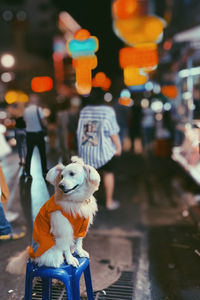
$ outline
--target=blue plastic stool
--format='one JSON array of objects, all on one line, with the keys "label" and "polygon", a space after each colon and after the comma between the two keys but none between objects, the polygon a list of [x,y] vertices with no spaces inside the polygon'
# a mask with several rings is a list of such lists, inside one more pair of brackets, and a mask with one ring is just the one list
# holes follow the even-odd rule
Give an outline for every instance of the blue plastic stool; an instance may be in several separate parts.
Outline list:
[{"label": "blue plastic stool", "polygon": [[32,300],[32,284],[34,277],[40,277],[42,280],[42,300],[51,300],[51,292],[52,278],[58,279],[64,283],[66,289],[67,295],[67,300],[80,300],[80,279],[83,272],[84,272],[84,275],[87,293],[88,300],[94,300],[94,296],[93,292],[91,276],[90,270],[89,259],[87,258],[80,258],[76,256],[79,262],[79,266],[76,268],[70,265],[66,264],[62,264],[59,268],[47,267],[43,266],[39,267],[35,263],[28,259],[26,272],[25,291],[25,295],[24,300]]}]

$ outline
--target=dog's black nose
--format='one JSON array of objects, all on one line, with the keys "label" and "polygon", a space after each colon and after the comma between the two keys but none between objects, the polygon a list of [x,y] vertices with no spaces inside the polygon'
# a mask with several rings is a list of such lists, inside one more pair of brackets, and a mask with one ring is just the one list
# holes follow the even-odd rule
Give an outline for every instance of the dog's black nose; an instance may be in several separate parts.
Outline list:
[{"label": "dog's black nose", "polygon": [[63,184],[59,184],[59,188],[62,190],[64,190],[64,185]]}]

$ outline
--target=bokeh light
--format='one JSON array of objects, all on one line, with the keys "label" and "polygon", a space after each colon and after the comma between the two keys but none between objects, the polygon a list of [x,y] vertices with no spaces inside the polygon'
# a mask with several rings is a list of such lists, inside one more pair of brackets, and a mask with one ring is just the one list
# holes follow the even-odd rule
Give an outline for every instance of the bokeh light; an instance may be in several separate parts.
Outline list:
[{"label": "bokeh light", "polygon": [[12,81],[14,78],[14,73],[10,72],[5,72],[1,74],[1,78],[2,82],[6,83]]},{"label": "bokeh light", "polygon": [[155,119],[158,121],[160,121],[164,118],[163,117],[162,113],[158,113],[155,115]]},{"label": "bokeh light", "polygon": [[157,100],[153,102],[152,101],[151,107],[153,111],[157,112],[161,112],[163,109],[163,103],[161,101]]},{"label": "bokeh light", "polygon": [[6,118],[7,117],[7,113],[4,111],[0,111],[0,119],[2,120]]},{"label": "bokeh light", "polygon": [[3,54],[1,58],[1,62],[2,66],[6,68],[10,68],[14,66],[15,62],[15,59],[13,55],[9,54]]},{"label": "bokeh light", "polygon": [[108,92],[104,94],[104,100],[107,102],[111,102],[113,98],[112,94]]},{"label": "bokeh light", "polygon": [[34,77],[31,81],[31,87],[34,92],[36,92],[40,93],[52,90],[53,86],[53,81],[51,77],[47,76],[43,76],[39,77]]},{"label": "bokeh light", "polygon": [[141,100],[141,106],[144,110],[145,109],[149,107],[149,100],[145,98]]},{"label": "bokeh light", "polygon": [[48,108],[43,108],[43,113],[45,117],[49,117],[51,114],[51,110]]},{"label": "bokeh light", "polygon": [[171,103],[168,102],[164,104],[164,110],[166,111],[170,111],[172,107]]}]

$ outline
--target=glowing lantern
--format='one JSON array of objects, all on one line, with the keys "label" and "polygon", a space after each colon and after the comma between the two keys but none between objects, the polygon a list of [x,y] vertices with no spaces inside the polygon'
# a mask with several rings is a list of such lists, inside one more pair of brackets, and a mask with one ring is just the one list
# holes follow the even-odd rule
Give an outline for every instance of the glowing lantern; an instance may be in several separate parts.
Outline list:
[{"label": "glowing lantern", "polygon": [[147,73],[146,75],[142,70],[141,70],[137,68],[131,66],[124,68],[124,82],[127,86],[142,85],[146,83],[148,79]]},{"label": "glowing lantern", "polygon": [[113,2],[112,8],[112,12],[115,18],[125,19],[132,15],[135,10],[137,6],[137,4],[136,0],[117,0]]},{"label": "glowing lantern", "polygon": [[131,94],[129,90],[127,89],[125,89],[121,91],[120,96],[121,97],[130,98],[131,96]]},{"label": "glowing lantern", "polygon": [[119,104],[126,106],[130,106],[131,102],[131,99],[129,98],[123,97],[122,99],[121,96],[118,100]]},{"label": "glowing lantern", "polygon": [[[112,4],[113,24],[113,29],[117,36],[124,42],[131,47],[127,47],[121,50],[119,59],[120,65],[124,70],[124,83],[129,86],[141,86],[146,83],[147,79],[145,72],[149,72],[153,70],[157,67],[158,61],[157,44],[162,40],[163,34],[163,30],[165,26],[165,21],[157,16],[150,16],[141,14],[142,1],[130,0],[114,0]],[[132,74],[135,78],[131,79]]]},{"label": "glowing lantern", "polygon": [[53,86],[53,82],[52,78],[51,78],[47,76],[44,76],[40,77],[34,77],[31,81],[31,87],[34,92],[38,92],[39,93],[48,91],[52,90]]},{"label": "glowing lantern", "polygon": [[17,102],[21,102],[23,103],[28,101],[29,99],[28,95],[25,93],[21,91],[13,90],[8,91],[5,95],[5,99],[8,104],[11,104]]},{"label": "glowing lantern", "polygon": [[165,21],[157,16],[140,15],[140,9],[141,3],[137,2],[137,4],[135,0],[115,0],[112,5],[113,21],[113,27],[114,31],[119,38],[127,44],[131,46],[141,43],[146,43],[144,42],[153,43],[151,42],[158,43],[162,38],[163,30],[165,26]]},{"label": "glowing lantern", "polygon": [[178,93],[178,88],[174,85],[164,85],[166,86],[162,86],[161,89],[162,94],[168,98],[172,98],[173,99],[177,97]]},{"label": "glowing lantern", "polygon": [[119,19],[115,20],[114,25],[115,23],[114,28],[116,28],[116,33],[121,39],[123,41],[127,44],[133,46],[140,43],[145,43],[149,42],[150,43],[155,42],[157,43],[161,41],[164,27],[164,22],[159,18],[155,16],[136,16],[132,19]]},{"label": "glowing lantern", "polygon": [[132,66],[139,68],[144,68],[153,67],[157,65],[158,64],[158,60],[157,45],[155,44],[151,44],[143,47],[126,47],[121,49],[119,53],[119,62],[121,67],[124,68],[131,65]]},{"label": "glowing lantern", "polygon": [[76,87],[79,94],[86,95],[90,93],[92,85],[92,69],[96,68],[97,64],[97,58],[94,54],[98,49],[98,39],[95,37],[90,35],[89,31],[83,29],[79,29],[74,35],[74,39],[70,40],[67,44],[67,49],[68,53],[72,56],[73,60],[72,62],[74,67],[76,71]]},{"label": "glowing lantern", "polygon": [[107,77],[105,73],[101,72],[97,72],[95,76],[92,81],[92,86],[95,87],[100,87],[104,90],[106,91],[110,88],[111,82],[111,80]]},{"label": "glowing lantern", "polygon": [[136,85],[140,85],[145,84],[148,78],[147,74],[144,74],[151,71],[155,68],[157,67],[158,61],[157,45],[152,43],[151,44],[137,45],[134,47],[126,47],[121,49],[119,53],[119,61],[120,65],[124,70],[124,83],[129,86]]},{"label": "glowing lantern", "polygon": [[118,99],[118,103],[125,106],[130,106],[133,101],[132,101],[130,92],[128,91],[130,90],[125,89],[123,90],[122,90],[120,94],[120,98]]}]

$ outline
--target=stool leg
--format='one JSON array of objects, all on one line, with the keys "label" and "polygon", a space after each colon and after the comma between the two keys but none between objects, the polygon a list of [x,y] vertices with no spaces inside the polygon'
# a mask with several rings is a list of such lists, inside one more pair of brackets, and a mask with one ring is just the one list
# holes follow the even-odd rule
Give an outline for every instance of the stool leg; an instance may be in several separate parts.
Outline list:
[{"label": "stool leg", "polygon": [[94,300],[94,295],[92,285],[91,275],[89,263],[88,265],[84,272],[84,275],[86,287],[87,292],[88,300]]},{"label": "stool leg", "polygon": [[42,300],[51,300],[51,294],[52,282],[51,278],[42,278]]},{"label": "stool leg", "polygon": [[72,283],[70,279],[66,278],[67,279],[62,279],[63,282],[65,286],[67,294],[67,300],[75,300],[73,297],[72,287]]},{"label": "stool leg", "polygon": [[80,278],[75,277],[71,280],[73,280],[72,284],[73,300],[80,300]]},{"label": "stool leg", "polygon": [[24,300],[31,300],[32,298],[32,282],[33,278],[32,275],[33,267],[32,263],[28,262],[27,265],[26,271],[25,288],[25,293]]}]

